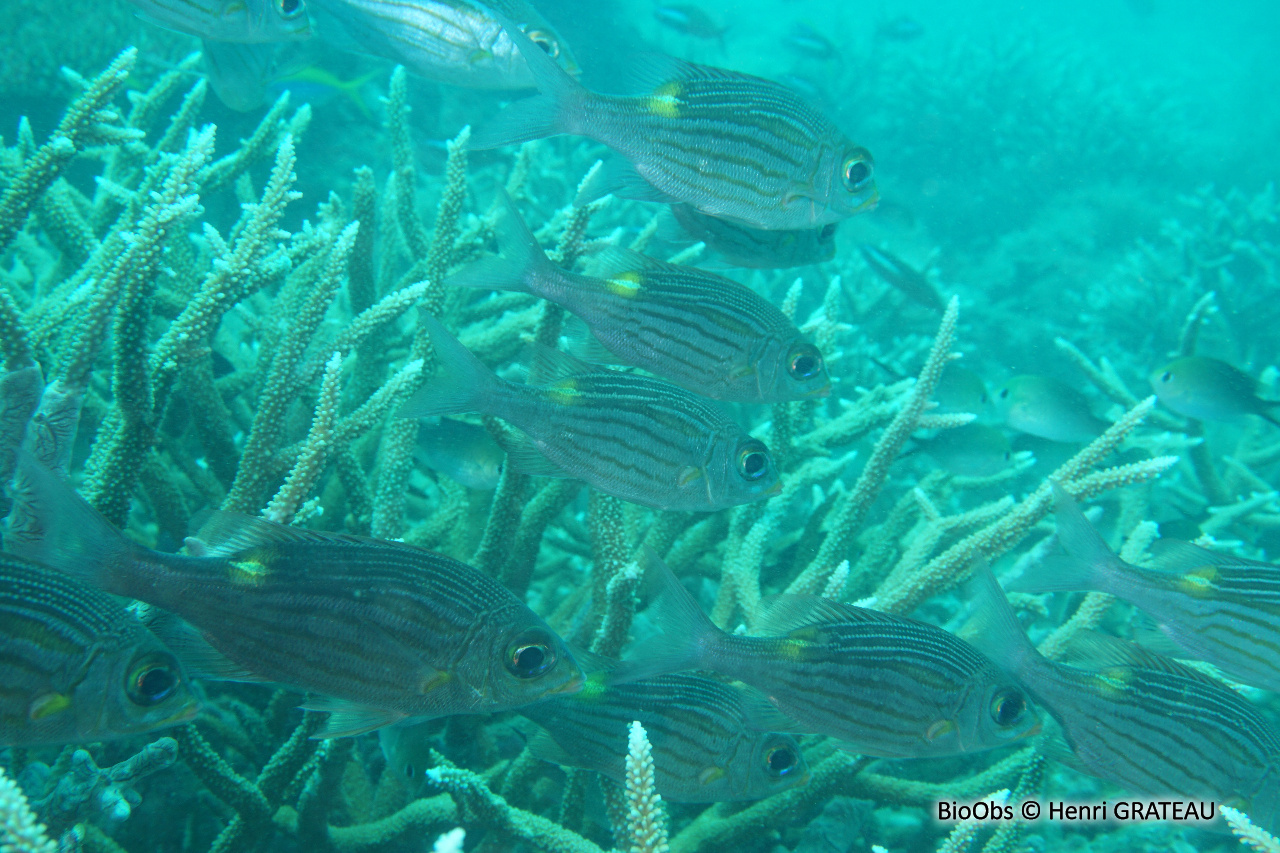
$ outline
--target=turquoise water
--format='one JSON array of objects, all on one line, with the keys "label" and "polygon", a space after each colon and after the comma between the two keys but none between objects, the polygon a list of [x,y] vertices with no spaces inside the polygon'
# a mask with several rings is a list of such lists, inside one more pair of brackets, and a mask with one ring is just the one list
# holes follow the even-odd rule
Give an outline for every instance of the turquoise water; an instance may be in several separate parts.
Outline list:
[{"label": "turquoise water", "polygon": [[[574,201],[607,145],[572,134],[489,150],[466,150],[467,127],[482,133],[520,92],[473,89],[395,68],[405,57],[341,31],[360,22],[337,0],[310,3],[310,39],[227,50],[138,17],[125,0],[48,5],[12,0],[0,12],[0,344],[0,459],[22,447],[65,476],[109,522],[146,547],[175,553],[216,508],[332,534],[399,540],[449,556],[498,581],[582,654],[591,698],[617,657],[654,669],[654,635],[674,630],[632,561],[661,557],[722,630],[778,635],[767,596],[797,592],[913,619],[973,640],[971,572],[988,563],[1007,587],[1056,551],[1050,478],[1068,487],[1124,561],[1170,569],[1179,602],[1208,601],[1193,630],[1222,615],[1220,578],[1159,561],[1160,540],[1195,540],[1249,579],[1229,624],[1275,653],[1268,588],[1280,550],[1277,305],[1280,235],[1277,163],[1280,12],[1269,3],[1112,2],[839,4],[825,0],[534,2],[593,91],[653,93],[655,53],[778,81],[872,154],[879,205],[839,220],[822,253],[793,266],[747,265],[724,247],[698,246],[657,200]],[[84,695],[74,668],[0,694],[0,765],[64,850],[429,850],[443,832],[463,827],[465,851],[657,850],[625,816],[626,787],[570,763],[574,730],[549,754],[533,723],[489,693],[503,656],[485,645],[507,615],[421,653],[430,672],[404,689],[421,695],[453,679],[476,679],[473,710],[327,740],[321,727],[333,706],[314,681],[267,675],[227,649],[252,623],[279,625],[307,661],[326,659],[330,605],[310,597],[273,612],[245,594],[245,625],[200,621],[209,608],[191,591],[181,613],[249,682],[147,604],[134,609],[173,649],[201,710],[175,727],[113,728],[93,711],[120,699],[121,684]],[[1044,726],[993,748],[926,746],[961,724],[914,732],[913,756],[865,755],[812,724],[766,715],[765,729],[796,739],[810,775],[738,802],[668,802],[651,818],[675,851],[1236,850],[1226,822],[1133,814],[1133,800],[1236,806],[1275,833],[1276,697],[1232,668],[1239,638],[1215,668],[1162,636],[1141,596],[1112,601],[1081,591],[1009,595],[1022,627],[1047,657],[1112,679],[1097,690],[1116,708],[1082,719],[1008,672]],[[766,444],[781,487],[762,499],[690,510],[616,497],[617,473],[548,478],[545,460],[531,473],[515,416],[457,414],[452,428],[397,416],[408,397],[433,384],[434,349],[414,306],[438,317],[487,367],[520,384],[534,343],[593,356],[568,314],[534,295],[446,287],[447,275],[499,248],[501,186],[554,260],[581,273],[619,246],[728,277],[783,313],[824,354],[830,395],[787,401],[717,403],[739,430]],[[1117,762],[1171,737],[1183,745],[1159,754],[1194,776],[1233,748],[1206,733],[1223,702],[1227,730],[1247,731],[1260,752],[1196,790],[1140,790],[1109,761],[1085,755],[1071,725],[1107,730]],[[862,702],[905,722],[924,688],[897,695],[873,684],[875,671],[906,671],[907,651],[893,645],[852,680],[744,694],[751,709],[804,695],[828,710]],[[1131,688],[1139,665],[1170,673],[1219,697],[1179,718]],[[106,539],[83,553],[56,536],[38,559],[119,593],[93,566]],[[235,562],[210,571],[232,591],[274,576],[271,558],[229,546]],[[792,648],[714,677],[726,682],[782,672],[822,639],[805,633]],[[75,741],[29,742],[37,722],[72,710],[94,720]],[[5,610],[0,661],[54,643]],[[64,112],[82,90],[60,67],[92,79],[117,58],[117,79],[99,78],[96,122]],[[941,805],[994,801],[1010,813],[966,829]],[[720,754],[701,777],[720,800],[746,762]],[[658,766],[696,755],[648,725]],[[661,468],[622,441],[604,449],[643,473]],[[1145,644],[1156,658],[1089,643],[1090,632]],[[21,490],[5,548],[25,554]],[[774,232],[737,238],[777,262]],[[359,557],[342,590],[368,603]],[[385,654],[384,634],[354,616],[357,634]],[[554,397],[572,424],[579,384]],[[646,451],[676,456],[678,441],[664,433]],[[989,704],[945,685],[958,708]],[[628,729],[618,724],[614,768],[628,749]],[[120,653],[100,638],[85,659]],[[636,282],[613,269],[613,295]],[[692,465],[679,482],[712,480]],[[392,664],[369,657],[368,679]],[[416,591],[439,602],[425,575]]]}]

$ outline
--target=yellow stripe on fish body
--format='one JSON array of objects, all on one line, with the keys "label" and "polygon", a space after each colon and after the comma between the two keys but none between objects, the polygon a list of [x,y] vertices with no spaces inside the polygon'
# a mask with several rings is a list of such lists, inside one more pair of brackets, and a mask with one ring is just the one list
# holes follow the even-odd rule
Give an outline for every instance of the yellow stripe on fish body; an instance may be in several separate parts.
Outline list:
[{"label": "yellow stripe on fish body", "polygon": [[1175,585],[1178,590],[1186,594],[1202,598],[1210,596],[1218,591],[1217,582],[1219,578],[1219,572],[1217,568],[1211,565],[1207,565],[1199,569],[1189,572],[1182,577]]},{"label": "yellow stripe on fish body", "polygon": [[264,582],[270,570],[267,562],[254,558],[231,560],[228,564],[228,577],[234,583],[240,584],[259,585]]}]

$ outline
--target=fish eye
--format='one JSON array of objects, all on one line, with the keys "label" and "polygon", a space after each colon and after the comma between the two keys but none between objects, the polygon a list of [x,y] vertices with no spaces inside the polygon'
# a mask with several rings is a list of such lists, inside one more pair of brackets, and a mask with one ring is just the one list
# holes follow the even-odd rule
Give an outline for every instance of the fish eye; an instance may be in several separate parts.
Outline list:
[{"label": "fish eye", "polygon": [[407,764],[404,769],[404,772],[407,779],[413,779],[416,775],[414,766],[411,764]]},{"label": "fish eye", "polygon": [[847,158],[842,167],[842,174],[845,185],[848,190],[854,192],[861,190],[870,182],[873,174],[873,167],[869,153],[861,149]]},{"label": "fish eye", "polygon": [[523,679],[535,678],[547,672],[556,662],[556,654],[551,644],[551,638],[545,631],[535,628],[523,632],[508,647],[505,660],[506,667],[513,675]]},{"label": "fish eye", "polygon": [[819,241],[824,242],[833,239],[835,233],[837,229],[837,223],[829,223],[821,228],[819,232]]},{"label": "fish eye", "polygon": [[304,8],[303,0],[278,0],[277,5],[278,10],[283,17],[288,18],[292,18],[297,16],[303,12]]},{"label": "fish eye", "polygon": [[765,769],[771,775],[780,778],[795,770],[799,763],[798,757],[794,749],[788,745],[778,745],[768,750],[765,755]]},{"label": "fish eye", "polygon": [[1006,388],[1000,390],[999,395],[1000,399],[1007,399],[1009,395],[1009,390]]},{"label": "fish eye", "polygon": [[737,457],[737,465],[739,473],[747,480],[757,480],[766,474],[769,468],[769,457],[767,449],[763,444],[754,439],[743,444],[739,449]]},{"label": "fish eye", "polygon": [[1026,709],[1026,700],[1018,690],[1005,688],[999,691],[993,696],[990,709],[991,716],[995,723],[1002,727],[1008,727],[1016,723],[1022,716]]},{"label": "fish eye", "polygon": [[823,360],[821,354],[813,344],[804,343],[793,348],[788,355],[788,370],[791,376],[797,379],[804,380],[810,379],[820,374],[823,368]]},{"label": "fish eye", "polygon": [[1173,377],[1172,371],[1166,371],[1161,374],[1160,381],[1162,383],[1167,383],[1171,381]]},{"label": "fish eye", "polygon": [[153,706],[161,703],[173,695],[182,681],[175,661],[167,656],[155,654],[144,658],[131,669],[126,678],[126,692],[129,698],[134,704],[145,707]]},{"label": "fish eye", "polygon": [[552,58],[558,58],[560,53],[560,48],[558,42],[548,34],[540,30],[535,29],[526,32],[527,37],[536,45]]}]

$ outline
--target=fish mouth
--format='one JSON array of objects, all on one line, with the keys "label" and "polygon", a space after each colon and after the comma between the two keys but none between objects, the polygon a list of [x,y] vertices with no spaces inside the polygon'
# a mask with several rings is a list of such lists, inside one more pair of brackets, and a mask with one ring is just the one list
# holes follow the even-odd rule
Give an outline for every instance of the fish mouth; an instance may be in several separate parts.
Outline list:
[{"label": "fish mouth", "polygon": [[868,198],[853,209],[851,214],[853,215],[874,210],[878,205],[881,199],[880,193],[877,186]]},{"label": "fish mouth", "polygon": [[832,391],[832,383],[829,381],[822,386],[810,392],[805,396],[808,398],[821,398],[829,396]]},{"label": "fish mouth", "polygon": [[762,492],[763,497],[772,497],[781,493],[783,489],[783,485],[780,479],[771,486]]}]

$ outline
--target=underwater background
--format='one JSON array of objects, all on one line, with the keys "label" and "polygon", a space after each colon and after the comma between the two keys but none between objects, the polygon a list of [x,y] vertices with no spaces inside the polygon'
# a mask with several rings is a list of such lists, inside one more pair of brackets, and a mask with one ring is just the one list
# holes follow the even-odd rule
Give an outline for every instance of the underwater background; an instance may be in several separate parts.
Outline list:
[{"label": "underwater background", "polygon": [[[1158,540],[1184,540],[1270,570],[1280,558],[1280,385],[1279,6],[1259,0],[1215,5],[1174,0],[846,3],[829,0],[535,0],[592,91],[626,91],[653,52],[774,80],[804,98],[874,157],[878,205],[844,219],[811,250],[757,233],[723,242],[682,229],[665,204],[612,196],[574,203],[606,146],[571,134],[481,151],[467,142],[526,87],[472,89],[398,67],[405,60],[335,37],[328,17],[247,80],[208,42],[165,24],[144,0],[6,0],[0,12],[0,455],[7,480],[19,446],[53,448],[54,465],[101,515],[145,547],[175,553],[213,507],[331,533],[404,541],[464,562],[508,589],[576,649],[642,663],[664,623],[641,576],[646,554],[664,561],[722,630],[759,634],[770,594],[805,594],[917,619],[966,637],[975,572],[1030,573],[1056,549],[1054,481],[1066,487],[1125,562],[1147,565]],[[508,708],[323,739],[329,708],[295,689],[194,674],[189,685],[200,710],[175,726],[31,745],[10,734],[35,719],[0,717],[0,852],[325,850],[650,851],[769,853],[1279,849],[1272,820],[1203,820],[939,820],[938,802],[1074,803],[1151,799],[1083,766],[1069,743],[1029,733],[995,749],[928,757],[871,757],[832,738],[794,729],[807,777],[739,800],[653,802],[637,744],[620,717],[615,779],[550,759],[534,721]],[[493,414],[414,419],[399,414],[438,377],[436,347],[418,312],[437,317],[486,365],[518,383],[530,343],[570,346],[572,317],[534,294],[448,286],[448,275],[498,249],[503,188],[555,263],[577,271],[614,246],[724,274],[774,305],[825,354],[829,396],[723,404],[731,419],[770,449],[780,485],[768,499],[691,511],[640,505],[577,479],[540,477],[503,462],[518,432]],[[1010,592],[1021,625],[1046,658],[1069,660],[1074,634],[1146,640],[1153,631],[1132,599],[1082,587]],[[1273,742],[1280,702],[1255,682],[1198,662],[1200,675],[1233,694]],[[1163,722],[1139,696],[1135,718],[1158,732]],[[1218,745],[1190,742],[1184,763]]]}]

